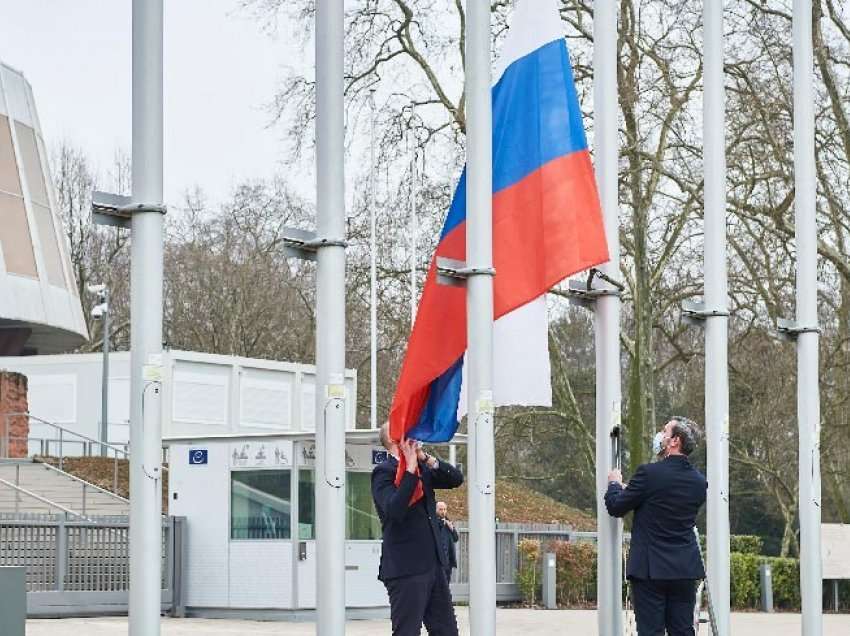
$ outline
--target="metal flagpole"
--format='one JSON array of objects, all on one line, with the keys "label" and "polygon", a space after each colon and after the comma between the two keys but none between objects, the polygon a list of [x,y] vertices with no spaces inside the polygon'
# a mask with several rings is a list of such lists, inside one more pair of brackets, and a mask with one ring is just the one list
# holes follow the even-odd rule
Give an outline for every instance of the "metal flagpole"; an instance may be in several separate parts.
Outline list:
[{"label": "metal flagpole", "polygon": [[411,317],[411,331],[414,325],[417,309],[417,290],[416,269],[417,247],[416,243],[418,231],[417,222],[417,206],[418,186],[417,181],[419,174],[417,168],[417,144],[414,136],[414,142],[411,169],[411,194],[409,228],[410,234],[410,295]]},{"label": "metal flagpole", "polygon": [[103,295],[103,301],[104,311],[103,315],[102,370],[101,407],[100,455],[104,457],[107,456],[108,430],[108,409],[109,375],[110,333],[111,325],[110,312],[111,308],[108,288],[104,288]]},{"label": "metal flagpole", "polygon": [[493,333],[492,226],[492,139],[490,2],[471,2],[467,4],[465,81],[468,101],[467,138],[467,266],[471,271],[467,279],[468,340],[469,467],[468,497],[470,516],[470,633],[476,636],[491,636],[496,633],[495,510],[494,412],[492,395]]},{"label": "metal flagpole", "polygon": [[[612,467],[611,434],[620,424],[621,403],[620,348],[620,299],[616,292],[610,290],[596,298],[594,324],[596,348],[596,469],[598,542],[597,605],[598,632],[605,635],[621,635],[623,630],[622,591],[622,521],[607,515],[603,499],[607,486],[607,474]],[[594,4],[594,156],[598,186],[604,217],[610,261],[599,269],[611,280],[618,280],[620,255],[619,236],[618,179],[618,94],[616,74],[617,64],[617,2],[600,2]]]},{"label": "metal flagpole", "polygon": [[161,519],[161,394],[160,379],[162,343],[163,216],[163,0],[132,0],[132,163],[133,203],[142,205],[131,216],[131,397],[130,456],[130,563],[129,636],[155,636],[160,633],[162,524]]},{"label": "metal flagpole", "polygon": [[703,313],[705,321],[705,405],[708,491],[707,496],[707,583],[715,609],[719,636],[728,636],[730,615],[730,554],[728,486],[729,415],[728,402],[727,329],[728,325],[727,292],[725,110],[723,12],[724,1],[704,2],[704,104],[703,109],[705,198],[704,203],[704,302]]},{"label": "metal flagpole", "polygon": [[317,533],[317,635],[322,636],[343,636],[345,631],[345,409],[344,375],[345,353],[345,213],[343,160],[344,156],[343,52],[344,24],[343,3],[338,0],[318,0],[316,9],[317,145],[317,235],[324,240],[317,251],[316,420],[316,511]]},{"label": "metal flagpole", "polygon": [[372,430],[377,429],[377,313],[376,230],[376,172],[375,149],[376,119],[376,109],[374,97],[374,90],[370,90],[371,121],[369,205],[370,209],[370,423]]},{"label": "metal flagpole", "polygon": [[817,247],[815,157],[814,139],[812,5],[811,0],[793,0],[794,160],[795,182],[795,232],[797,255],[796,290],[797,398],[799,437],[800,574],[802,610],[802,635],[807,636],[820,635],[822,630],[822,570],[820,536],[821,515],[820,450],[819,350],[819,336],[817,306]]}]

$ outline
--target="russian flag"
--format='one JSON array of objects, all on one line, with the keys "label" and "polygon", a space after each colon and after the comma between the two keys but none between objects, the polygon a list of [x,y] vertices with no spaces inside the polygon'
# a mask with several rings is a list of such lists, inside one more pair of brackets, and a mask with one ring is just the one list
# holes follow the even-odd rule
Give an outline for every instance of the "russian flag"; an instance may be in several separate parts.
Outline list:
[{"label": "russian flag", "polygon": [[[493,125],[493,216],[494,302],[494,400],[496,404],[551,405],[551,392],[545,296],[548,290],[572,274],[609,260],[604,225],[567,48],[555,0],[518,0],[492,88]],[[467,342],[466,289],[436,283],[436,257],[466,260],[466,183],[465,170],[458,184],[426,280],[390,412],[390,434],[395,441],[404,436],[431,443],[451,440],[465,411],[465,399],[461,400]]]}]

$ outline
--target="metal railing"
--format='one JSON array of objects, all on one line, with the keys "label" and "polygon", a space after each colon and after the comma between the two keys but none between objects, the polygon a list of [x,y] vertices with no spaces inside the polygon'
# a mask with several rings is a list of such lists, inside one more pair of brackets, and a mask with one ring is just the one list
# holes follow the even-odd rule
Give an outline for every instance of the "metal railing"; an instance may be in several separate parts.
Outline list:
[{"label": "metal railing", "polygon": [[[595,543],[597,539],[596,532],[578,531],[568,525],[548,524],[525,524],[500,522],[496,524],[496,577],[497,601],[517,601],[522,599],[517,582],[517,574],[523,566],[519,545],[521,541],[529,539],[543,542],[556,541],[566,541],[573,542],[584,541]],[[451,582],[454,601],[468,601],[469,565],[469,530],[462,522],[455,525],[460,538],[456,545],[457,567],[453,572]]]},{"label": "metal railing", "polygon": [[[24,498],[35,500],[45,507],[49,512],[43,513],[49,515],[54,514],[54,511],[69,515],[74,518],[84,519],[84,512],[82,515],[74,511],[24,488],[17,484],[4,479],[0,478],[0,486],[4,487],[11,490],[15,493],[15,510],[12,514],[17,515],[21,514],[19,510]],[[26,514],[34,514],[32,513],[23,513]]]},{"label": "metal railing", "polygon": [[[84,457],[113,456],[113,492],[117,493],[118,487],[119,461],[129,459],[129,444],[118,445],[100,441],[26,412],[5,414],[3,434],[0,438],[0,458],[10,458],[11,443],[18,441],[23,442],[27,449],[27,456],[57,457],[59,471],[64,469],[65,460],[70,457]],[[29,421],[50,428],[55,435],[51,437],[45,437],[29,434],[26,438],[11,435],[10,430],[11,419],[15,417],[27,417]],[[162,448],[162,463],[168,463],[168,448]],[[31,453],[30,449],[34,443],[38,448],[37,453]],[[163,473],[168,473],[168,467],[164,465],[160,467]],[[30,432],[33,426],[28,426]]]},{"label": "metal railing", "polygon": [[[118,487],[119,461],[129,459],[129,451],[127,446],[120,446],[100,441],[74,431],[26,412],[6,413],[3,431],[3,435],[0,439],[0,458],[9,458],[13,442],[23,442],[27,449],[27,456],[30,456],[30,449],[34,443],[39,447],[36,455],[43,457],[57,457],[59,471],[64,469],[64,463],[67,456],[66,451],[75,451],[72,456],[92,457],[113,455],[113,491],[117,493]],[[14,417],[27,417],[29,422],[48,427],[54,434],[50,437],[35,436],[30,434],[25,438],[11,435],[11,422]],[[27,430],[33,430],[30,425]]]},{"label": "metal railing", "polygon": [[[129,522],[127,517],[94,517],[87,519],[71,519],[63,515],[12,516],[4,515],[0,517],[0,566],[24,566],[27,571],[28,612],[30,616],[85,615],[126,611],[129,586]],[[179,585],[180,577],[173,566],[182,561],[182,518],[168,517],[162,520],[162,608],[177,611],[182,604],[180,590],[175,590],[175,580]]]},{"label": "metal railing", "polygon": [[70,480],[80,485],[81,489],[81,507],[79,511],[85,517],[87,513],[88,493],[98,493],[105,497],[116,501],[124,505],[127,509],[125,514],[129,512],[129,500],[117,494],[117,473],[113,473],[113,480],[114,492],[82,479],[72,474],[65,472],[42,459],[36,459],[37,463],[45,469],[49,471],[53,471]]}]

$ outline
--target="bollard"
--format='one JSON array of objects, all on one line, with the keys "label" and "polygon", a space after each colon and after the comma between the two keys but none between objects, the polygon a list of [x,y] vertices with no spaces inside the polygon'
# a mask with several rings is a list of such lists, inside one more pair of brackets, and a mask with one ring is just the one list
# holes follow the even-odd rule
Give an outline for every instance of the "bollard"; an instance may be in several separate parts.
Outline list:
[{"label": "bollard", "polygon": [[26,567],[0,567],[0,633],[4,636],[24,636],[27,607],[26,584]]},{"label": "bollard", "polygon": [[543,606],[547,609],[557,609],[556,586],[556,554],[547,552],[544,556],[542,578],[542,600]]},{"label": "bollard", "polygon": [[774,612],[773,603],[772,576],[771,566],[764,562],[760,567],[761,599],[761,608],[763,612]]}]

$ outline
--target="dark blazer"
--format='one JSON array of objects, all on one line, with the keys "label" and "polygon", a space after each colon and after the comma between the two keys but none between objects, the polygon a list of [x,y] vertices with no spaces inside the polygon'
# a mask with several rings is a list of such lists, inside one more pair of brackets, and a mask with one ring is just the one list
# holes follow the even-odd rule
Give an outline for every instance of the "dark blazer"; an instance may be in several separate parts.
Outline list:
[{"label": "dark blazer", "polygon": [[705,574],[693,528],[700,508],[706,500],[707,480],[684,455],[675,455],[655,463],[640,465],[625,488],[614,482],[609,484],[604,500],[609,514],[619,518],[634,509],[634,516],[626,575],[631,578],[664,580],[677,579],[702,579]]},{"label": "dark blazer", "polygon": [[440,533],[440,547],[447,556],[448,562],[447,568],[453,569],[457,567],[456,550],[454,545],[459,539],[459,534],[452,526],[451,530],[447,524],[442,520],[438,520],[438,525]]},{"label": "dark blazer", "polygon": [[463,484],[463,476],[458,469],[441,460],[434,471],[422,462],[419,466],[425,496],[410,508],[408,503],[419,478],[409,472],[405,473],[398,487],[394,484],[398,461],[389,454],[387,460],[375,466],[372,473],[372,495],[382,526],[382,548],[378,578],[383,581],[395,578],[423,574],[439,564],[443,568],[449,567],[446,557],[440,547],[440,536],[437,524],[435,488],[455,488]]}]

